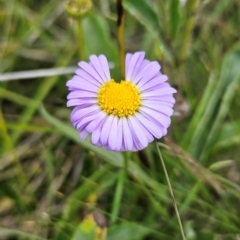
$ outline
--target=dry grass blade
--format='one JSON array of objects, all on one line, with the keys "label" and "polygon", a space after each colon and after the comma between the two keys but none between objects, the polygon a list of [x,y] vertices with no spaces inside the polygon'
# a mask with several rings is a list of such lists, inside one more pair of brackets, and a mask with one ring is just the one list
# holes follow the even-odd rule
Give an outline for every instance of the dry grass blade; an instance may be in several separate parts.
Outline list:
[{"label": "dry grass blade", "polygon": [[71,66],[67,67],[63,67],[47,69],[39,69],[35,70],[23,71],[7,73],[1,73],[0,76],[0,81],[4,81],[21,80],[38,78],[42,78],[47,77],[61,75],[72,74],[75,72],[76,68],[77,67]]},{"label": "dry grass blade", "polygon": [[224,190],[222,184],[214,178],[214,177],[210,171],[192,159],[192,157],[180,147],[169,138],[171,137],[165,137],[166,146],[165,144],[161,144],[169,153],[170,154],[179,157],[183,164],[195,175],[197,179],[200,179],[212,186],[219,194],[223,194]]}]

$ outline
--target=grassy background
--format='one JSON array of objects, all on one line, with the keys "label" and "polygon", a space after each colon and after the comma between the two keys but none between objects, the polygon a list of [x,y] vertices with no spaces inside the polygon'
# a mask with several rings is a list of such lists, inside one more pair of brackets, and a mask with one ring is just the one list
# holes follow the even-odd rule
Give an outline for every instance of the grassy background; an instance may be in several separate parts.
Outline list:
[{"label": "grassy background", "polygon": [[[95,239],[120,240],[164,240],[181,239],[179,229],[164,175],[154,144],[150,144],[145,150],[131,155],[131,159],[125,181],[119,216],[115,222],[112,216],[115,207],[114,198],[119,175],[123,164],[123,155],[110,152],[91,146],[88,140],[81,142],[69,121],[70,109],[66,108],[66,81],[71,75],[61,75],[57,68],[57,75],[35,78],[36,70],[41,69],[71,66],[76,66],[78,60],[78,42],[76,22],[66,14],[63,1],[0,0],[0,73],[33,70],[33,78],[26,80],[20,72],[16,81],[0,81],[0,239],[48,239],[61,240],[94,239],[91,235],[83,236],[97,221],[99,236]],[[240,87],[240,0],[188,0],[184,6],[179,0],[136,0],[123,0],[126,14],[125,35],[125,46],[128,53],[144,49],[149,59],[160,61],[164,73],[168,75],[171,83],[178,88],[176,110],[168,136],[160,141],[163,155],[171,180],[188,240],[223,240],[240,239],[240,119],[240,103],[239,99]],[[116,37],[116,18],[115,1],[95,0],[91,11],[83,21],[86,61],[90,54],[105,54],[112,63],[112,76],[119,79],[118,55]],[[107,227],[108,233],[106,239],[103,234]]]}]

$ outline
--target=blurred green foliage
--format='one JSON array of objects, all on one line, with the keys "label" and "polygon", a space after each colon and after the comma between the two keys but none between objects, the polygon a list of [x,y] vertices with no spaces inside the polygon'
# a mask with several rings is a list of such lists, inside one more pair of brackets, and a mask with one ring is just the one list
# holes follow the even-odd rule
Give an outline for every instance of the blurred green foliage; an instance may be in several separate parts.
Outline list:
[{"label": "blurred green foliage", "polygon": [[[164,175],[155,147],[152,143],[144,151],[132,154],[125,181],[119,216],[114,224],[108,224],[114,204],[114,197],[119,173],[123,165],[123,155],[92,146],[88,139],[80,142],[77,132],[70,126],[69,117],[71,110],[66,108],[66,80],[72,77],[58,75],[44,78],[4,82],[0,82],[0,239],[38,239],[71,240],[82,239],[86,223],[86,216],[92,216],[93,211],[99,211],[98,218],[91,218],[90,225],[102,232],[108,229],[107,240],[164,240],[181,239],[179,229]],[[240,160],[239,156],[240,132],[240,102],[238,96],[240,89],[240,0],[187,0],[185,4],[179,0],[123,0],[126,15],[125,26],[125,46],[127,53],[141,50],[145,51],[149,59],[160,61],[163,72],[169,76],[169,81],[178,88],[177,101],[170,131],[167,137],[161,141],[161,146],[176,197],[186,234],[188,240],[223,240],[240,239]],[[33,1],[27,0],[0,0],[0,73],[69,66],[77,64],[79,47],[76,22],[66,14],[64,1],[50,0]],[[118,79],[119,73],[118,54],[116,36],[116,19],[115,0],[95,0],[91,10],[83,20],[83,27],[86,61],[90,54],[105,54],[111,63],[113,78]],[[94,239],[95,234],[85,239]]]}]

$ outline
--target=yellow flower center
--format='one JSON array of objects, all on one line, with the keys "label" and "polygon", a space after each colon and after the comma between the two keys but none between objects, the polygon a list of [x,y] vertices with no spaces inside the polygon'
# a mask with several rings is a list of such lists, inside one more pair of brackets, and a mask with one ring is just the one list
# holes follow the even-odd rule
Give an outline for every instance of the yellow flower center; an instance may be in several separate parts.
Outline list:
[{"label": "yellow flower center", "polygon": [[132,115],[136,112],[141,104],[140,92],[134,84],[128,81],[122,81],[119,83],[116,82],[112,79],[101,86],[97,96],[98,102],[99,105],[102,110],[109,114],[112,114],[116,116],[121,117]]}]

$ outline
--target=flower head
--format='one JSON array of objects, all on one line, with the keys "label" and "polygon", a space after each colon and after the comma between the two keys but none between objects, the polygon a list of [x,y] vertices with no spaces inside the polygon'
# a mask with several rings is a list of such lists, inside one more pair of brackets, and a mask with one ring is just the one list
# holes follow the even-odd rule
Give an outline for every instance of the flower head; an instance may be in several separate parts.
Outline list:
[{"label": "flower head", "polygon": [[156,138],[160,138],[165,135],[170,124],[170,117],[173,113],[173,106],[175,102],[173,94],[177,91],[166,82],[168,78],[160,72],[160,66],[158,62],[144,59],[145,52],[137,52],[133,54],[126,54],[125,79],[118,83],[111,79],[108,62],[104,55],[97,56],[95,55],[90,56],[90,62],[88,63],[83,61],[78,64],[80,68],[76,70],[74,77],[67,82],[69,92],[67,106],[75,106],[71,114],[71,121],[73,125],[80,133],[80,139],[84,139],[89,134],[91,134],[91,144],[98,146],[102,146],[111,151],[137,151],[144,148]]}]

